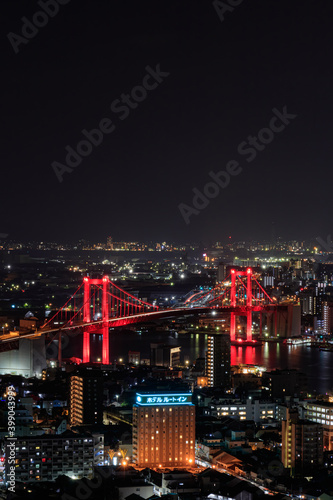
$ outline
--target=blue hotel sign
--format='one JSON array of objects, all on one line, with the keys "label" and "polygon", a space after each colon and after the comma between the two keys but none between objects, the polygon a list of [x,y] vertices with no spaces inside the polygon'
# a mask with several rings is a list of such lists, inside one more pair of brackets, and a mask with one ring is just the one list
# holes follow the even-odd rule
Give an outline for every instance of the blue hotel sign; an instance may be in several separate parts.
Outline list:
[{"label": "blue hotel sign", "polygon": [[137,393],[136,398],[136,404],[144,406],[167,405],[185,405],[192,404],[192,393],[162,394],[141,394]]}]

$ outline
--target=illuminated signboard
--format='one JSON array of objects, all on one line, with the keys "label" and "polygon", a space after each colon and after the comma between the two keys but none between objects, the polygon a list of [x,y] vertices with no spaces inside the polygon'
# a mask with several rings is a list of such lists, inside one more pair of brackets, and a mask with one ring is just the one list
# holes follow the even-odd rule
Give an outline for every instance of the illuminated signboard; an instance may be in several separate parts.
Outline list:
[{"label": "illuminated signboard", "polygon": [[143,406],[158,405],[185,405],[192,404],[192,394],[190,393],[154,394],[141,394],[137,393],[136,398],[136,403]]}]

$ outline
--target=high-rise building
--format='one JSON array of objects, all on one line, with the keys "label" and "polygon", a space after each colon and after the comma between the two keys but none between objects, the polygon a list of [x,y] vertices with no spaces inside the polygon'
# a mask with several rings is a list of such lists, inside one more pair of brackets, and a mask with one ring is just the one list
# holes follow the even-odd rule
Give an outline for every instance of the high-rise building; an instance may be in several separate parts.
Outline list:
[{"label": "high-rise building", "polygon": [[333,302],[324,301],[322,305],[322,310],[323,328],[325,333],[329,334],[333,332]]},{"label": "high-rise building", "polygon": [[140,467],[191,467],[195,462],[195,407],[192,403],[192,394],[187,392],[168,392],[162,393],[137,393],[136,398],[136,403],[133,407],[133,460]]},{"label": "high-rise building", "polygon": [[84,425],[101,424],[103,420],[103,388],[102,373],[98,370],[87,367],[74,374],[70,377],[70,405],[69,409],[70,415],[70,425]]},{"label": "high-rise building", "polygon": [[317,311],[317,298],[313,292],[314,291],[303,291],[298,295],[300,296],[301,312],[304,315],[316,315]]},{"label": "high-rise building", "polygon": [[322,464],[323,460],[323,431],[320,424],[306,420],[301,420],[298,415],[298,411],[293,409],[288,408],[286,414],[286,420],[282,420],[282,448],[281,459],[285,468],[289,468],[294,472],[298,472],[310,470],[314,467]]},{"label": "high-rise building", "polygon": [[219,262],[217,270],[217,281],[218,283],[223,282],[226,276],[226,266],[224,262]]},{"label": "high-rise building", "polygon": [[107,238],[107,248],[111,250],[113,250],[113,240],[111,236],[110,236],[108,237]]},{"label": "high-rise building", "polygon": [[208,346],[206,358],[206,374],[208,378],[208,387],[216,387],[220,386],[229,387],[231,382],[230,365],[230,338],[229,334],[216,333],[216,334],[208,334]]}]

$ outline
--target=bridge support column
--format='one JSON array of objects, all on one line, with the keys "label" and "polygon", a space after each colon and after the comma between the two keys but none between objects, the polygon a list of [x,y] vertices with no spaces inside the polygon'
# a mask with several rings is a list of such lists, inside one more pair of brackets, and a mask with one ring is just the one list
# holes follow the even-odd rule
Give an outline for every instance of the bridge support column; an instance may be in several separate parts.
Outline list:
[{"label": "bridge support column", "polygon": [[102,333],[103,337],[102,348],[102,364],[109,364],[109,310],[108,291],[108,287],[109,279],[106,275],[103,278],[102,302],[102,314],[103,322]]},{"label": "bridge support column", "polygon": [[252,288],[252,272],[251,268],[248,268],[246,272],[247,276],[247,293],[246,291],[247,299],[247,309],[248,307],[247,314],[247,341],[252,341]]},{"label": "bridge support column", "polygon": [[89,331],[85,331],[84,329],[83,336],[83,363],[89,363],[90,361],[90,335]]},{"label": "bridge support column", "polygon": [[231,341],[235,341],[236,339],[236,314],[233,312],[231,312],[230,321],[230,339]]},{"label": "bridge support column", "polygon": [[249,310],[247,312],[247,336],[246,340],[248,341],[252,341],[252,312],[253,311]]},{"label": "bridge support column", "polygon": [[91,321],[90,302],[90,278],[88,277],[84,277],[84,294],[83,301],[84,299],[83,312],[83,321],[87,323]]},{"label": "bridge support column", "polygon": [[[90,285],[91,285],[89,277],[84,277],[84,294],[83,301],[84,299],[83,312],[83,321],[88,324],[91,320],[90,299]],[[83,363],[90,363],[90,333],[84,328],[83,335]]]},{"label": "bridge support column", "polygon": [[108,324],[102,326],[102,334],[103,338],[102,343],[102,363],[105,364],[109,364],[109,328]]},{"label": "bridge support column", "polygon": [[[230,299],[230,303],[232,307],[236,307],[236,273],[234,269],[232,269],[231,272],[231,282]],[[230,339],[231,341],[235,341],[236,337],[236,314],[233,312],[231,312],[230,323]]]},{"label": "bridge support column", "polygon": [[61,367],[62,361],[62,338],[61,331],[59,332],[58,345],[58,366]]}]

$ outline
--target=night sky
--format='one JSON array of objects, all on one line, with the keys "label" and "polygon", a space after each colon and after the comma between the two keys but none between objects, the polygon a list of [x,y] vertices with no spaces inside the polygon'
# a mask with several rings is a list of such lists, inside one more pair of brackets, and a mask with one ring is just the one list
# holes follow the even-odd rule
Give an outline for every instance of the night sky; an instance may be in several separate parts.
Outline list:
[{"label": "night sky", "polygon": [[[325,240],[332,231],[331,208],[333,172],[332,112],[333,108],[332,56],[333,38],[333,2],[329,0],[229,0],[235,7],[219,15],[211,0],[126,1],[122,0],[63,0],[58,13],[28,39],[7,38],[9,33],[22,36],[23,16],[30,21],[41,8],[37,1],[1,0],[2,91],[1,96],[1,216],[0,231],[17,240],[74,241],[81,238],[104,242],[109,234],[116,240],[223,241],[230,235],[235,239],[270,239],[272,221],[276,223],[276,234],[285,238],[296,239],[320,236]],[[191,215],[187,225],[179,209],[181,203],[193,207],[193,187],[202,192],[210,178],[209,173],[223,171],[231,160],[237,161],[241,170],[216,197],[208,200],[207,207]],[[104,118],[111,120],[113,131],[102,136],[103,141],[70,172],[64,172],[59,181],[52,166],[53,161],[66,165],[66,145],[75,148],[84,138],[82,131],[96,129]],[[270,141],[249,163],[250,154],[238,153],[239,145],[270,125],[275,109],[281,112],[286,105],[288,114],[296,115],[282,131],[262,136]],[[144,96],[140,89],[135,89],[141,101],[128,112],[113,112],[109,106],[123,94],[131,94],[133,88],[142,84],[149,67],[155,71],[157,64],[166,77]],[[37,18],[42,25],[46,15]]]}]

